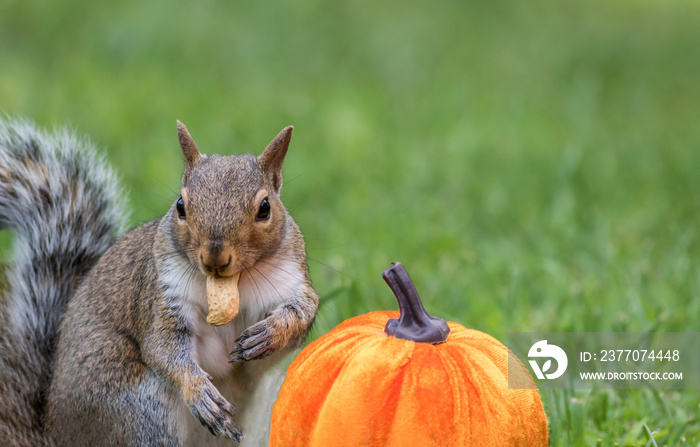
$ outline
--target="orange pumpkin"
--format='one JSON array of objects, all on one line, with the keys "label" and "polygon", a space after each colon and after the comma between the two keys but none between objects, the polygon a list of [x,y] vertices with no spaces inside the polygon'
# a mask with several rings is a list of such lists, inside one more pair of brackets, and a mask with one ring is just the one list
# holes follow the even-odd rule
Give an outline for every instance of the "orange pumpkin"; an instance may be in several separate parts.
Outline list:
[{"label": "orange pumpkin", "polygon": [[[507,369],[510,353],[504,345],[487,334],[433,317],[426,313],[410,278],[400,263],[395,263],[382,274],[399,300],[401,313],[379,311],[349,319],[305,348],[292,363],[273,409],[270,446],[419,446],[428,445],[451,446],[545,446],[549,443],[547,421],[537,389],[508,389]],[[519,378],[532,388],[532,378],[520,362]]]}]

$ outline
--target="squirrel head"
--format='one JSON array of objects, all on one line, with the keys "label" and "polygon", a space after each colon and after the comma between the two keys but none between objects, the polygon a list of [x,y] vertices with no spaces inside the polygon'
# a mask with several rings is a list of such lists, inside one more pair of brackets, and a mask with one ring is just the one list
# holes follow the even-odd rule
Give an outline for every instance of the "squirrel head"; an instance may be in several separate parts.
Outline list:
[{"label": "squirrel head", "polygon": [[254,265],[257,261],[272,255],[279,247],[288,215],[279,197],[282,184],[281,168],[290,142],[293,126],[287,126],[269,144],[259,157],[248,154],[242,155],[214,155],[208,156],[201,154],[184,124],[178,121],[178,136],[185,160],[185,171],[183,176],[181,195],[171,209],[170,217],[173,221],[175,241],[194,265],[207,275],[229,276]]}]

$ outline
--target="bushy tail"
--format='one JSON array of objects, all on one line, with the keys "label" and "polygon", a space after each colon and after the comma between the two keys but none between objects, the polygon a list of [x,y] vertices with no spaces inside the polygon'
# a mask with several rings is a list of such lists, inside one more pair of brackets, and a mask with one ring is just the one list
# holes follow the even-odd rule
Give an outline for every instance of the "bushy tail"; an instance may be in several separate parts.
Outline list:
[{"label": "bushy tail", "polygon": [[14,236],[14,258],[6,268],[0,300],[0,446],[36,446],[52,444],[43,434],[42,417],[51,371],[51,361],[56,343],[59,324],[67,303],[82,277],[122,231],[126,222],[126,210],[114,173],[90,145],[64,130],[48,133],[38,130],[26,121],[0,118],[0,229],[10,228]]}]

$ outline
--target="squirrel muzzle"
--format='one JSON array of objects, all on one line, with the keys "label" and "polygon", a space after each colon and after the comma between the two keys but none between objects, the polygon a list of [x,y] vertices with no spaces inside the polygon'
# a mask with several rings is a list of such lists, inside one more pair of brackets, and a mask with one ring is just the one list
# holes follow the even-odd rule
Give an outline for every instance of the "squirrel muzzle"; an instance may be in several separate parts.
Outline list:
[{"label": "squirrel muzzle", "polygon": [[203,271],[208,274],[212,273],[221,276],[229,276],[228,272],[231,271],[236,263],[236,257],[232,249],[223,249],[216,245],[214,245],[203,249],[199,253],[199,261]]}]

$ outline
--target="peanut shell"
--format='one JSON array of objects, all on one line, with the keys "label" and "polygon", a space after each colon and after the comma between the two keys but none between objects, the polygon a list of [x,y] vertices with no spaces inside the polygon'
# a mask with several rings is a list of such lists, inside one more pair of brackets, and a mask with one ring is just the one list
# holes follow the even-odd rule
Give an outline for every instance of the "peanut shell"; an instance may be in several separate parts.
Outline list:
[{"label": "peanut shell", "polygon": [[209,310],[206,321],[210,324],[217,326],[227,324],[235,318],[239,311],[239,295],[238,284],[240,273],[226,277],[218,277],[208,276],[206,283],[206,291]]}]

